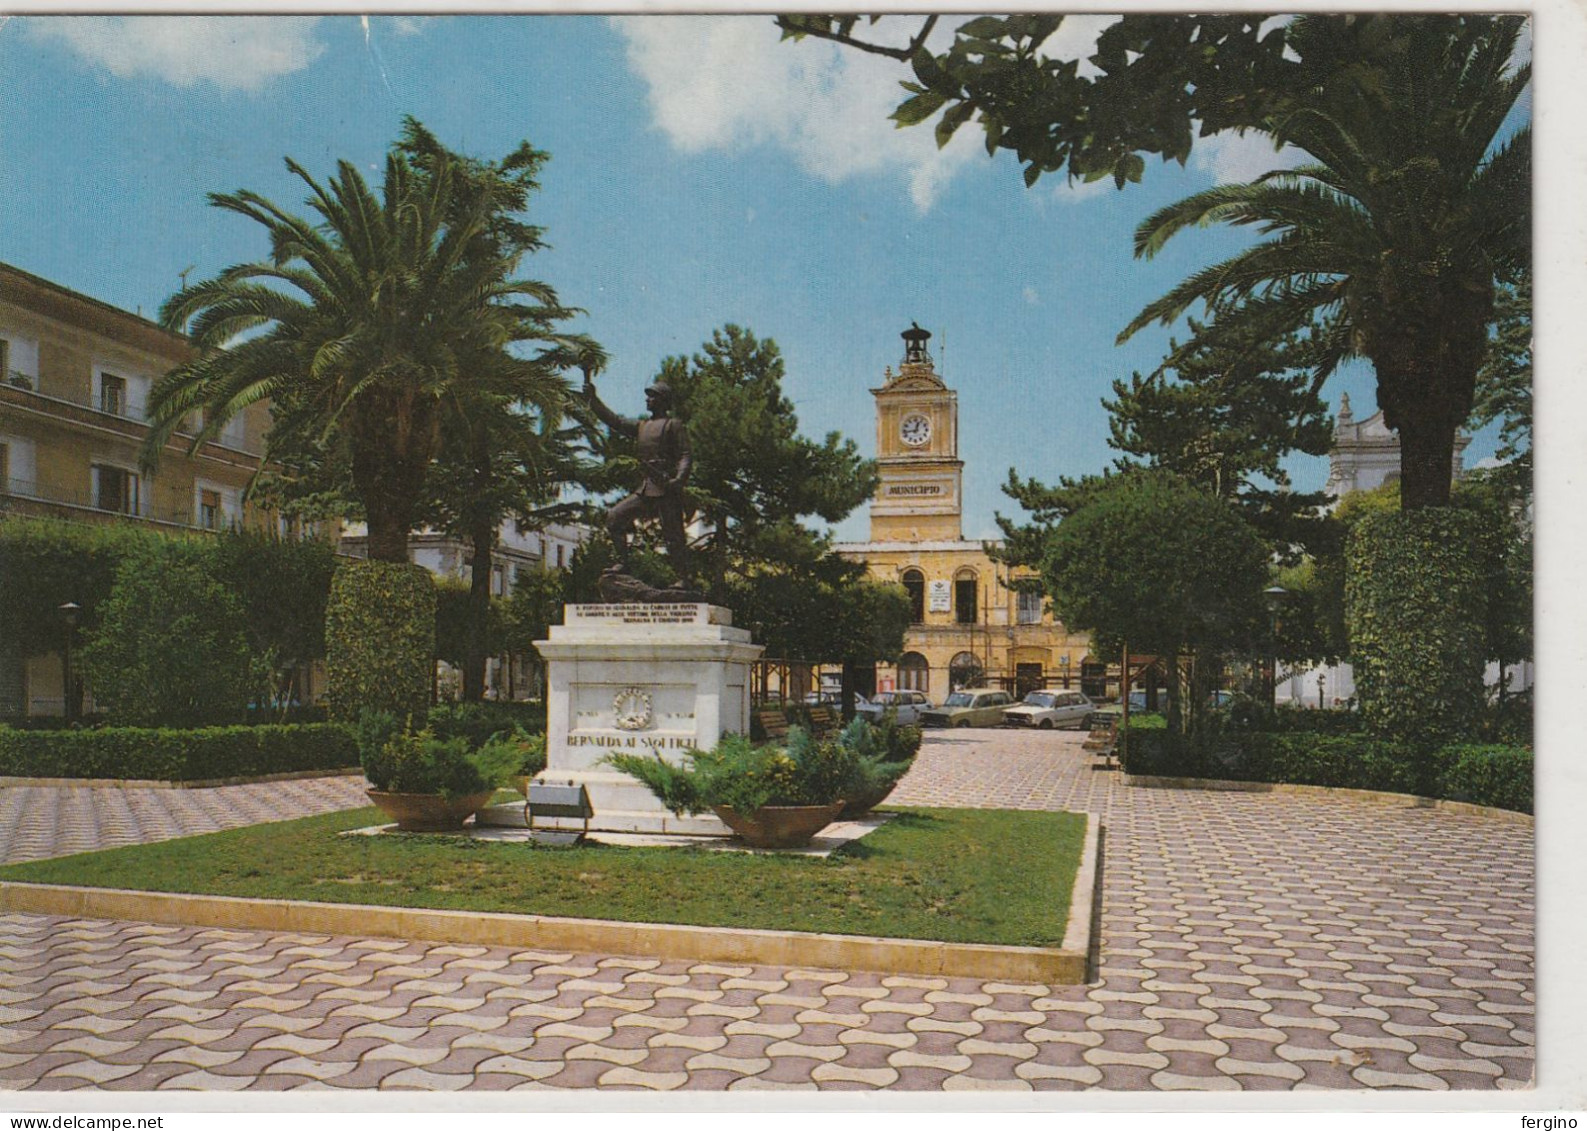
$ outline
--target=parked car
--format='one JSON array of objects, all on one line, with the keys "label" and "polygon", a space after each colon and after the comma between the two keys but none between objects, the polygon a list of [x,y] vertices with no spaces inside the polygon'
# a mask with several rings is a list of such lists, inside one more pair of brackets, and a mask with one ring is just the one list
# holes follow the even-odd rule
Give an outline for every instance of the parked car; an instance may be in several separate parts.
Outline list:
[{"label": "parked car", "polygon": [[[1122,716],[1123,708],[1120,702],[1114,701],[1094,706],[1084,725],[1091,727],[1104,726]],[[1147,712],[1147,696],[1145,690],[1136,690],[1129,693],[1129,708],[1132,715]],[[1159,709],[1165,708],[1167,695],[1165,691],[1159,691],[1158,695]]]},{"label": "parked car", "polygon": [[923,713],[933,706],[923,691],[915,690],[880,691],[867,702],[857,706],[857,712],[873,722],[879,721],[888,710],[896,711],[896,721],[902,725],[920,725]]},{"label": "parked car", "polygon": [[1043,729],[1064,728],[1080,728],[1086,724],[1094,708],[1092,701],[1080,691],[1049,689],[1040,689],[1029,692],[1021,703],[1010,708],[1005,712],[1004,721],[1006,725]]},{"label": "parked car", "polygon": [[[825,705],[840,706],[842,701],[841,692],[834,690],[826,690],[819,692],[809,692],[804,698],[804,704],[808,706]],[[856,691],[853,695],[857,710],[869,702],[866,696]]]},{"label": "parked car", "polygon": [[[1091,712],[1085,725],[1092,726],[1105,725],[1109,721],[1122,716],[1122,707],[1117,701],[1095,707]],[[1148,712],[1146,691],[1137,690],[1130,693],[1129,701],[1130,711],[1132,715]],[[1233,701],[1233,693],[1225,690],[1216,690],[1210,694],[1207,706],[1215,709],[1228,706]],[[1167,691],[1160,689],[1158,693],[1158,712],[1167,712]]]},{"label": "parked car", "polygon": [[1005,711],[1014,703],[1010,693],[998,689],[973,688],[957,690],[948,696],[941,707],[930,708],[922,713],[922,724],[931,727],[999,726],[1003,721]]}]

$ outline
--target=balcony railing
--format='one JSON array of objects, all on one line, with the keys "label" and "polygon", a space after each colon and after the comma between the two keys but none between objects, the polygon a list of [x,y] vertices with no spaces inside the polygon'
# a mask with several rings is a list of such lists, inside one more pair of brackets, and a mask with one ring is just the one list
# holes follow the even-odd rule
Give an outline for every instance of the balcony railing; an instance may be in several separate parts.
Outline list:
[{"label": "balcony railing", "polygon": [[[13,478],[0,479],[0,497],[56,505],[99,514],[200,529],[208,529],[195,521],[191,511],[175,508],[159,508],[144,500],[140,511],[132,512],[118,506],[100,505],[102,500],[96,499],[92,491],[56,484],[47,484]],[[229,519],[223,526],[229,525]]]},{"label": "balcony railing", "polygon": [[[39,390],[37,379],[13,370],[6,384],[47,400],[72,404],[102,414],[141,423],[147,423],[147,412],[142,404],[133,402],[124,394],[107,397],[102,391],[96,395],[64,395],[59,392],[44,393]],[[246,451],[243,437],[230,429],[211,441],[234,451]],[[185,426],[177,429],[178,434],[191,435],[193,428]]]}]

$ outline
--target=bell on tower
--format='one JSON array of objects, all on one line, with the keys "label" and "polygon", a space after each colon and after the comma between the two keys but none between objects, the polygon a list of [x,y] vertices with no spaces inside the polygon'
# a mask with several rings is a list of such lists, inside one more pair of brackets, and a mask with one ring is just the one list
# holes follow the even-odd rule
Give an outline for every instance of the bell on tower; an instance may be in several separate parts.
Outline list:
[{"label": "bell on tower", "polygon": [[930,365],[931,359],[925,344],[932,336],[930,332],[919,327],[917,323],[912,321],[910,328],[901,333],[906,345],[906,352],[903,360],[904,364],[919,364]]}]

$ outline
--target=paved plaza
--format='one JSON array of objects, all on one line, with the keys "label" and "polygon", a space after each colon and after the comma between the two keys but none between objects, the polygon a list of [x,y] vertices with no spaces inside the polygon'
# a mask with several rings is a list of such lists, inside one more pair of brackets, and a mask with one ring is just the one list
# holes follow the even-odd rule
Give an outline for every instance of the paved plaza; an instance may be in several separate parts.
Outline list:
[{"label": "paved plaza", "polygon": [[[931,734],[894,801],[910,805],[1066,809],[1096,813],[1105,832],[1099,971],[1092,985],[1056,987],[857,972],[724,965],[379,939],[303,935],[0,914],[0,1088],[166,1090],[629,1088],[650,1089],[1481,1089],[1529,1087],[1533,1073],[1533,831],[1530,821],[1438,808],[1405,808],[1347,793],[1190,791],[1126,788],[1115,773],[1093,771],[1074,734],[972,731]],[[21,787],[0,789],[0,860],[17,861],[362,805],[358,778],[339,778],[186,791]]]}]

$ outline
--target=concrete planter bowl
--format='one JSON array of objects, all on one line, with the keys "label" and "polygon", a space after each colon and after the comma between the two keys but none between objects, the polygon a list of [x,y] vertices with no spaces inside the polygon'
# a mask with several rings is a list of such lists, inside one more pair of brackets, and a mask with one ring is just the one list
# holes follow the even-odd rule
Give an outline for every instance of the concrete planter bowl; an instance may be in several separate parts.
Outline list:
[{"label": "concrete planter bowl", "polygon": [[846,801],[839,815],[841,819],[850,820],[866,815],[889,796],[898,785],[896,781],[851,801]]},{"label": "concrete planter bowl", "polygon": [[385,815],[394,820],[398,831],[413,832],[439,832],[460,830],[468,818],[490,802],[494,789],[450,799],[434,794],[394,793],[370,789],[365,791],[370,799]]},{"label": "concrete planter bowl", "polygon": [[844,802],[840,800],[829,805],[813,806],[765,806],[748,813],[742,813],[728,806],[712,806],[716,815],[750,846],[758,848],[794,848],[807,846],[812,838],[835,819],[843,808]]}]

